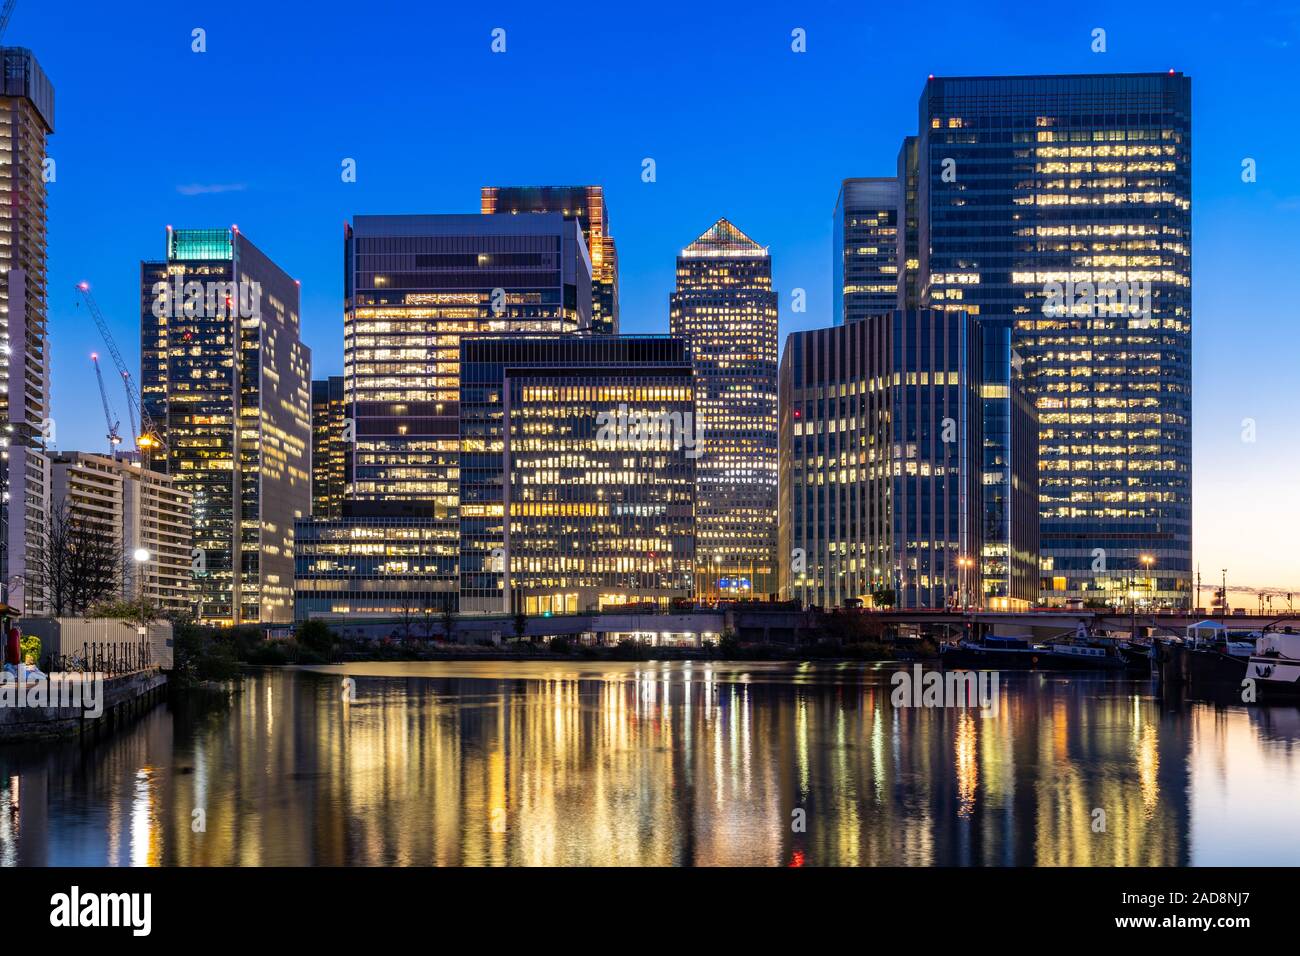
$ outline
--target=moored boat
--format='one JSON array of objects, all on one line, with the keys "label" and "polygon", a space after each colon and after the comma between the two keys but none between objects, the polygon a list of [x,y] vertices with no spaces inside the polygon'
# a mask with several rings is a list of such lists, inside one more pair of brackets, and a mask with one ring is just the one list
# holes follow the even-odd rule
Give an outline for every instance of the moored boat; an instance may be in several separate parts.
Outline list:
[{"label": "moored boat", "polygon": [[1248,660],[1244,678],[1255,681],[1258,699],[1282,697],[1300,697],[1300,634],[1265,632],[1258,637],[1254,651]]},{"label": "moored boat", "polygon": [[1038,666],[1039,659],[1044,653],[1041,647],[1024,638],[989,634],[978,639],[968,638],[955,643],[940,646],[940,661],[943,666],[972,669],[1031,669]]}]

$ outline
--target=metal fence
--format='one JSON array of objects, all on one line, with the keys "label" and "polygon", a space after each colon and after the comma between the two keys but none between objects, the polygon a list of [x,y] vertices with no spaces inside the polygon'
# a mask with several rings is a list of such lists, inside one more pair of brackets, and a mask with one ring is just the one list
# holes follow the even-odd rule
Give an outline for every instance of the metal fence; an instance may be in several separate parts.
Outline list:
[{"label": "metal fence", "polygon": [[45,659],[45,670],[49,673],[95,673],[109,675],[122,675],[150,669],[154,666],[150,641],[144,638],[134,641],[82,643],[80,653],[74,650],[67,654],[48,654]]}]

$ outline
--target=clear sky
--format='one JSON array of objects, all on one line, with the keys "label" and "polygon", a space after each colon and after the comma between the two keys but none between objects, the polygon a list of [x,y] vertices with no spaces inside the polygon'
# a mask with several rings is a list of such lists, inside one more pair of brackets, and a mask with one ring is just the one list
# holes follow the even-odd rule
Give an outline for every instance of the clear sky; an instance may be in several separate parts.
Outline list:
[{"label": "clear sky", "polygon": [[[603,183],[619,253],[623,331],[665,332],[676,252],[723,215],[772,250],[783,332],[830,324],[831,212],[844,177],[892,174],[901,137],[916,131],[918,99],[927,76],[1181,70],[1193,81],[1195,551],[1208,585],[1227,566],[1230,581],[1300,589],[1300,310],[1297,306],[1300,132],[1293,120],[1300,10],[1295,4],[1119,3],[1065,4],[939,3],[566,3],[284,2],[139,0],[133,4],[19,2],[4,42],[33,48],[56,89],[55,181],[49,189],[50,322],[58,448],[100,450],[107,444],[88,354],[103,347],[72,286],[88,279],[132,368],[138,361],[138,261],[163,256],[165,228],[236,225],[303,285],[303,330],[318,377],[341,371],[342,224],[353,214],[477,212],[480,185]],[[794,288],[807,290],[807,313],[789,312]],[[791,30],[807,30],[807,53],[791,52]],[[191,52],[193,28],[206,29],[207,53]],[[1241,163],[1255,158],[1259,181],[1242,183]],[[657,183],[640,181],[645,157],[657,161]],[[506,53],[491,53],[491,32],[506,29]],[[356,159],[357,182],[341,181],[342,159]],[[1091,52],[1093,29],[1106,30],[1106,53]],[[1243,441],[1243,419],[1254,419],[1255,442]],[[125,420],[120,389],[112,401]]]}]

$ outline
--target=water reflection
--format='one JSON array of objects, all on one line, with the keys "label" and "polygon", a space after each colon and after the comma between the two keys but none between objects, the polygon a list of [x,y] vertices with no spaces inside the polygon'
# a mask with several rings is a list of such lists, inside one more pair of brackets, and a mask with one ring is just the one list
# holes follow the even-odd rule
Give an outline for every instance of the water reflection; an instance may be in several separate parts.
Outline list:
[{"label": "water reflection", "polygon": [[[1004,675],[1000,712],[892,707],[888,670],[864,665],[696,664],[402,664],[259,672],[228,703],[183,711],[160,707],[129,729],[87,747],[76,743],[0,749],[0,864],[185,865],[1163,865],[1300,863],[1294,798],[1300,779],[1300,711],[1190,706],[1166,711],[1143,683],[1101,677]],[[342,676],[355,678],[355,701],[342,692]]]}]

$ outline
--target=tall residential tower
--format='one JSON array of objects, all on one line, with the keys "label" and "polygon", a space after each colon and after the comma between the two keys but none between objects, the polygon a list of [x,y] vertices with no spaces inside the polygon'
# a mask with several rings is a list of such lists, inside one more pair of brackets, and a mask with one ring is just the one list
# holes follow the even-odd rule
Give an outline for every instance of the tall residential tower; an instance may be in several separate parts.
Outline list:
[{"label": "tall residential tower", "polygon": [[0,592],[7,602],[31,614],[47,610],[40,586],[35,586],[38,543],[44,538],[50,503],[50,462],[44,450],[55,437],[51,415],[47,323],[46,253],[47,241],[46,183],[53,179],[46,155],[46,138],[54,132],[54,89],[29,49],[4,47],[0,51],[0,166],[5,170],[0,179],[0,415],[3,494],[0,498],[0,566]]}]

